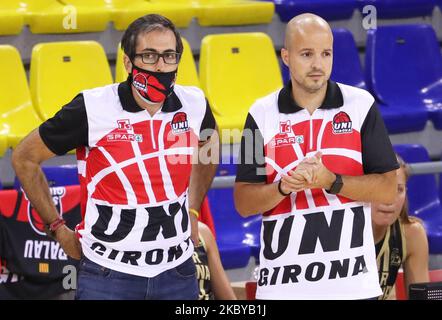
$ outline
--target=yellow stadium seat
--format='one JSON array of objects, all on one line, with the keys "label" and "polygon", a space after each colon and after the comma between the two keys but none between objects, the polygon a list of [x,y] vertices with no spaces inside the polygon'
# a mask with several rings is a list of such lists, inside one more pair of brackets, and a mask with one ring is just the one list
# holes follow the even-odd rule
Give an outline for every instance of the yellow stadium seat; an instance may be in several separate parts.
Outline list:
[{"label": "yellow stadium seat", "polygon": [[122,82],[126,80],[128,75],[128,73],[126,71],[123,60],[123,55],[124,53],[121,47],[121,44],[119,43],[117,51],[117,55],[115,69],[115,82]]},{"label": "yellow stadium seat", "polygon": [[[177,84],[188,86],[195,86],[200,87],[200,85],[195,62],[193,56],[192,51],[188,42],[186,39],[182,38],[184,51],[179,64],[178,71]],[[116,82],[124,82],[127,78],[127,73],[124,66],[123,59],[123,51],[119,45],[117,56],[115,76]]]},{"label": "yellow stadium seat", "polygon": [[23,10],[25,14],[25,23],[28,24],[32,33],[67,33],[96,32],[103,31],[107,28],[111,15],[110,9],[106,5],[105,0],[62,0],[58,1],[52,0],[21,0],[23,4]]},{"label": "yellow stadium seat", "polygon": [[64,105],[72,100],[82,90],[106,85],[112,83],[112,78],[106,55],[100,44],[94,41],[79,41],[77,42],[59,42],[38,44],[33,48],[31,60],[30,75],[30,80],[31,94],[34,105],[42,119],[45,120],[51,117]]},{"label": "yellow stadium seat", "polygon": [[5,136],[1,136],[0,134],[0,157],[4,155],[4,154],[7,149],[7,137]]},{"label": "yellow stadium seat", "polygon": [[187,4],[193,7],[199,24],[202,26],[220,26],[239,25],[262,24],[267,24],[271,22],[275,11],[274,2],[242,0],[154,0],[157,2],[182,5]]},{"label": "yellow stadium seat", "polygon": [[273,2],[259,1],[233,0],[197,0],[198,6],[197,16],[198,18],[198,23],[202,26],[216,26],[239,25],[262,24],[266,24],[271,23],[275,9]]},{"label": "yellow stadium seat", "polygon": [[0,35],[11,35],[18,34],[21,32],[24,22],[24,15],[21,9],[20,0],[10,0],[6,1],[0,1]]},{"label": "yellow stadium seat", "polygon": [[255,100],[268,94],[282,87],[282,78],[275,50],[271,39],[265,33],[237,33],[235,34],[228,34],[210,35],[203,38],[201,47],[200,60],[200,82],[213,111],[219,127],[223,143],[236,143],[240,141],[240,135],[231,130],[242,130],[249,109]]},{"label": "yellow stadium seat", "polygon": [[15,147],[19,141],[42,122],[32,105],[31,98],[25,72],[20,55],[16,48],[9,45],[0,45],[0,138],[0,154],[4,153],[1,149],[5,147],[5,140],[8,147]]},{"label": "yellow stadium seat", "polygon": [[140,17],[145,15],[154,13],[163,15],[170,19],[177,27],[182,28],[188,27],[190,23],[195,16],[195,10],[191,4],[187,3],[175,3],[170,1],[146,0],[134,0],[130,2],[130,5],[127,5],[127,0],[108,0],[112,2],[113,10],[112,19],[114,22],[115,29],[120,30],[125,30],[131,22]]}]

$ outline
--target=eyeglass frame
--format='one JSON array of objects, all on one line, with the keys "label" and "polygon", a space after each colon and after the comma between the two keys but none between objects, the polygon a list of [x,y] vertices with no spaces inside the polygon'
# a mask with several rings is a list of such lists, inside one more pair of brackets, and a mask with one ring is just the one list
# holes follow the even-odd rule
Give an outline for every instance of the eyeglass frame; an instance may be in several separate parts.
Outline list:
[{"label": "eyeglass frame", "polygon": [[[173,51],[168,51],[161,53],[154,51],[148,51],[150,52],[138,53],[134,54],[134,57],[140,56],[142,61],[144,64],[153,65],[157,64],[160,58],[162,58],[164,63],[168,65],[174,65],[179,63],[182,55],[182,53]],[[157,55],[157,57],[156,61],[152,63],[148,63],[144,61],[143,56],[145,54],[153,54]],[[177,59],[175,63],[170,63],[166,62],[165,57],[165,55],[170,54],[172,53],[177,55]]]}]

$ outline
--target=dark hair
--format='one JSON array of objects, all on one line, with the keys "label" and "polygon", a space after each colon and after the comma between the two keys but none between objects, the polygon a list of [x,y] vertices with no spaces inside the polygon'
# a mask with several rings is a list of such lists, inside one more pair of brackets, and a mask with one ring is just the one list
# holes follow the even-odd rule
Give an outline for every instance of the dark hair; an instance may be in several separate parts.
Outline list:
[{"label": "dark hair", "polygon": [[172,31],[175,35],[176,41],[176,52],[182,53],[183,49],[183,46],[180,34],[173,23],[165,17],[157,14],[149,14],[144,16],[137,19],[130,24],[124,33],[121,42],[121,46],[125,54],[132,60],[135,58],[137,41],[138,35],[141,33],[150,32],[154,30],[163,30],[168,29]]}]

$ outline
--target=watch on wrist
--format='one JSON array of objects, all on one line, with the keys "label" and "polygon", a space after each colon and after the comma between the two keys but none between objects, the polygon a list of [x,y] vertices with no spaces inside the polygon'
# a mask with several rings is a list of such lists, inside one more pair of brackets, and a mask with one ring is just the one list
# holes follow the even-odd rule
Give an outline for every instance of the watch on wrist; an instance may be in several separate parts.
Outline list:
[{"label": "watch on wrist", "polygon": [[59,217],[56,220],[51,223],[45,224],[45,228],[44,228],[47,235],[54,239],[55,239],[55,231],[65,224],[66,222],[63,218]]},{"label": "watch on wrist", "polygon": [[329,193],[332,194],[338,194],[341,190],[343,186],[343,182],[342,177],[340,174],[335,174],[336,178],[334,182],[332,184],[329,190],[325,190]]},{"label": "watch on wrist", "polygon": [[285,197],[290,195],[292,192],[286,193],[284,193],[281,187],[282,180],[279,180],[278,185],[278,190],[281,195],[285,196]]}]

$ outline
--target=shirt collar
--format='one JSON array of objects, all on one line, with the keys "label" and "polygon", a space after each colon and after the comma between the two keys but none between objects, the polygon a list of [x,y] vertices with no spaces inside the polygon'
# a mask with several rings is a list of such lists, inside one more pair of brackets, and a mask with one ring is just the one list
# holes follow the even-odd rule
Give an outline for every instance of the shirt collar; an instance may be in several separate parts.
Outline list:
[{"label": "shirt collar", "polygon": [[[292,84],[290,80],[280,91],[278,97],[278,108],[280,113],[291,114],[302,110],[304,109],[297,104],[292,96]],[[327,88],[325,98],[319,109],[332,109],[342,107],[343,103],[343,98],[342,93],[339,87],[334,81],[328,80],[327,84]]]},{"label": "shirt collar", "polygon": [[[118,89],[118,93],[122,106],[125,111],[132,112],[138,112],[146,110],[138,105],[133,96],[131,85],[131,78],[130,74],[127,80],[119,84]],[[174,112],[182,108],[181,102],[173,90],[173,92],[166,99],[163,104],[161,111],[166,112]]]}]

